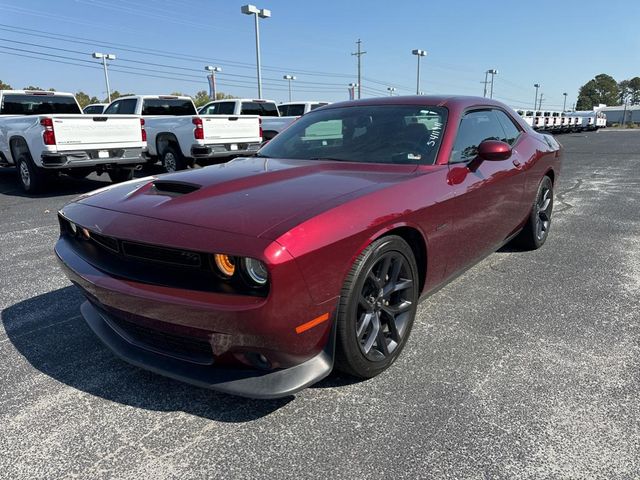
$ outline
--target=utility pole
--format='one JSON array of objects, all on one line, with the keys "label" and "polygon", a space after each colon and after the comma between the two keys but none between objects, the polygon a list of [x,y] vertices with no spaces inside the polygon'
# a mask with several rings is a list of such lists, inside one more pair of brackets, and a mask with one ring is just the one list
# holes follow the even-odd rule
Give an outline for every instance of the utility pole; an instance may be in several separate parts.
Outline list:
[{"label": "utility pole", "polygon": [[534,104],[534,110],[537,110],[538,96],[538,89],[540,88],[540,84],[536,83],[534,86],[536,90]]},{"label": "utility pole", "polygon": [[361,43],[362,43],[361,39],[358,39],[357,43],[357,52],[350,54],[357,57],[357,79],[358,99],[362,98],[361,97],[361,59],[362,55],[366,54],[367,52],[361,50]]},{"label": "utility pole", "polygon": [[486,97],[487,95],[487,90],[488,78],[489,70],[485,71],[485,77],[484,82],[481,82],[484,84],[483,97]]},{"label": "utility pole", "polygon": [[541,91],[539,98],[539,105],[538,110],[541,110],[543,99],[543,94]]}]

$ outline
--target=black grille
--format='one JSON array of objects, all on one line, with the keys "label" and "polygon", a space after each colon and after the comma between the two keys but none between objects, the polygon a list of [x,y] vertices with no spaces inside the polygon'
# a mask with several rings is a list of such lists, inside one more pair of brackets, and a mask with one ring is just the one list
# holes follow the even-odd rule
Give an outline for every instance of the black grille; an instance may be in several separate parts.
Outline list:
[{"label": "black grille", "polygon": [[117,253],[119,251],[118,242],[116,239],[92,232],[90,235],[91,239],[100,245],[112,251]]},{"label": "black grille", "polygon": [[202,364],[212,364],[214,360],[213,354],[210,343],[203,339],[179,335],[162,331],[129,321],[113,315],[108,315],[108,322],[117,330],[124,334],[128,341],[144,348],[145,347],[154,351],[192,362]]},{"label": "black grille", "polygon": [[200,253],[184,250],[167,248],[125,241],[121,242],[124,255],[146,260],[184,266],[199,268],[203,263]]}]

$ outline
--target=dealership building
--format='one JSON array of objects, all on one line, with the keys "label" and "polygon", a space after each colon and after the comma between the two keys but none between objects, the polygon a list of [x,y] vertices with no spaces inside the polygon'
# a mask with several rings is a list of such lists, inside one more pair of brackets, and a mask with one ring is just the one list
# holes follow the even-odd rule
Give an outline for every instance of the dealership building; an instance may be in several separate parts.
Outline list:
[{"label": "dealership building", "polygon": [[640,124],[640,105],[627,106],[621,105],[619,106],[606,106],[593,108],[594,110],[602,112],[606,114],[607,122],[607,126],[611,126],[613,124],[619,124],[623,123],[623,114],[624,116],[624,123],[633,123]]}]

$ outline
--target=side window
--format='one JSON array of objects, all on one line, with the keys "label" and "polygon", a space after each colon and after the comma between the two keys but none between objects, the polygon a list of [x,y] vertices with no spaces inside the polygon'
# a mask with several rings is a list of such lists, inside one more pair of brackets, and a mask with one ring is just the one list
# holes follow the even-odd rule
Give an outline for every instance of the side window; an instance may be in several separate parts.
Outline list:
[{"label": "side window", "polygon": [[232,115],[234,114],[235,106],[235,102],[223,102],[218,104],[218,109],[216,113],[222,115]]},{"label": "side window", "polygon": [[262,110],[259,104],[255,102],[243,102],[241,106],[241,110],[240,114],[243,115],[260,115],[262,114]]},{"label": "side window", "polygon": [[135,112],[137,101],[136,99],[127,99],[121,101],[119,109],[117,113],[122,114],[128,114],[126,115],[134,114]]},{"label": "side window", "polygon": [[122,113],[118,110],[120,109],[120,105],[123,101],[116,101],[111,104],[107,108],[104,113],[107,114],[117,114]]},{"label": "side window", "polygon": [[202,109],[199,113],[203,115],[213,115],[218,113],[217,109],[218,109],[219,104],[214,103],[207,106]]},{"label": "side window", "polygon": [[479,144],[486,140],[502,140],[504,137],[504,131],[500,124],[494,111],[490,110],[482,110],[478,111],[473,111],[465,114],[461,121],[456,139],[449,162],[450,163],[459,163],[471,161],[476,158]]},{"label": "side window", "polygon": [[501,110],[495,110],[495,113],[505,133],[505,135],[502,140],[510,145],[514,144],[521,133],[510,117]]}]

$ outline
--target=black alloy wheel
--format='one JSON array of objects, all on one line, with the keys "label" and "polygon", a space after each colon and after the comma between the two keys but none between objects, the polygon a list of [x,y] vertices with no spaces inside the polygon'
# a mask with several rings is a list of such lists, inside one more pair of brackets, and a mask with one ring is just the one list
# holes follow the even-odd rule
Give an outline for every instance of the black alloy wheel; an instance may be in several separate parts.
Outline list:
[{"label": "black alloy wheel", "polygon": [[338,346],[336,357],[337,368],[352,375],[362,378],[369,378],[378,374],[390,366],[399,355],[409,336],[416,312],[419,292],[418,270],[413,252],[410,246],[399,236],[386,236],[374,242],[359,256],[347,278],[343,290],[337,318]]}]

